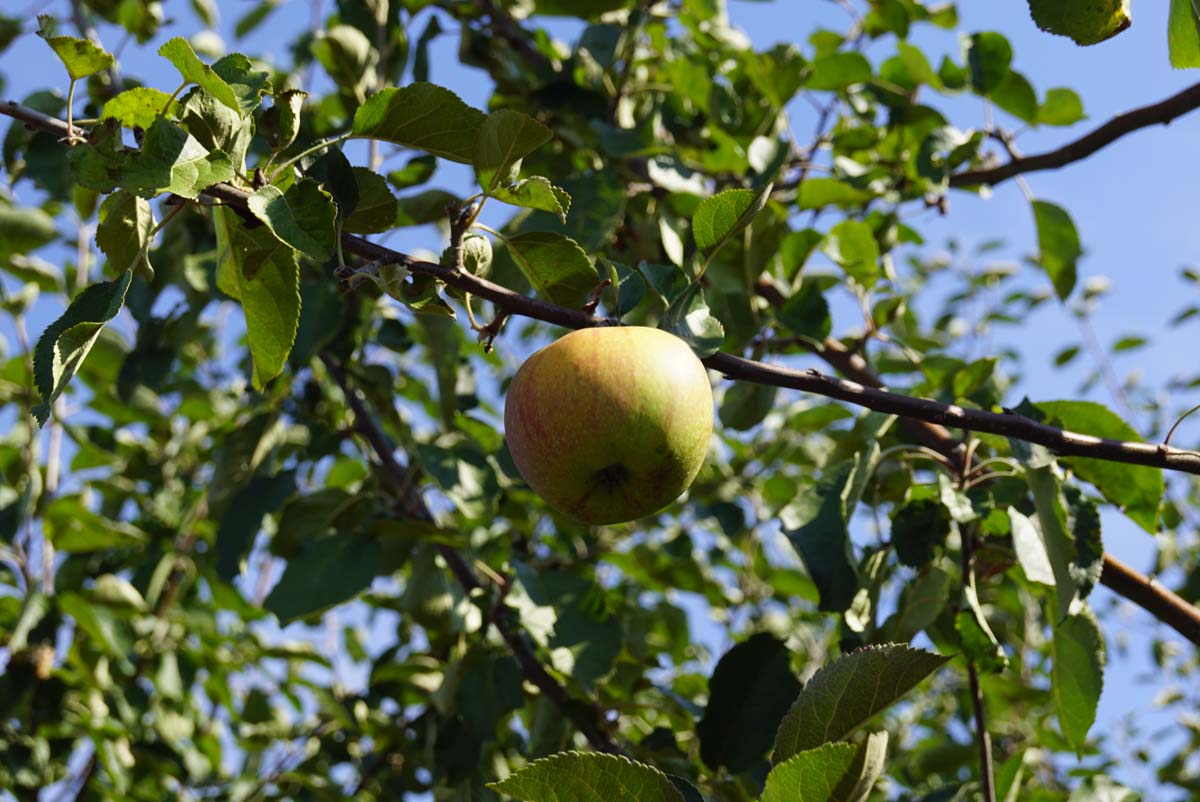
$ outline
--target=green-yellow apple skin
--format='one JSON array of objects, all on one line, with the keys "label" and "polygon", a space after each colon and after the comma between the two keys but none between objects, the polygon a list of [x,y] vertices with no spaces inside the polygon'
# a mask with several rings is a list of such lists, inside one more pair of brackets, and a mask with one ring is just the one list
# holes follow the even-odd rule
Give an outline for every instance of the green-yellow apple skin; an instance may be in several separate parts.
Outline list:
[{"label": "green-yellow apple skin", "polygon": [[706,369],[684,341],[667,332],[654,328],[609,326],[574,331],[534,354],[519,369],[505,396],[505,430],[512,459],[529,486],[554,508],[579,521],[594,525],[628,522],[658,511],[679,497],[694,480],[705,459],[713,428],[713,398]]}]

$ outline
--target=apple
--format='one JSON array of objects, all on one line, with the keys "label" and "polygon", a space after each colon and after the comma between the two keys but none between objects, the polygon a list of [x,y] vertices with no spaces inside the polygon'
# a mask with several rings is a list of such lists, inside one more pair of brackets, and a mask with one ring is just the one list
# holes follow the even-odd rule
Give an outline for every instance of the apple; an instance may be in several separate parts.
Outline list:
[{"label": "apple", "polygon": [[703,464],[713,428],[713,398],[706,369],[685,342],[666,331],[645,327],[605,326],[572,332],[534,354],[519,369],[506,395],[505,430],[512,458],[526,483],[554,509],[587,524],[610,524],[634,520],[662,509],[688,489]]}]

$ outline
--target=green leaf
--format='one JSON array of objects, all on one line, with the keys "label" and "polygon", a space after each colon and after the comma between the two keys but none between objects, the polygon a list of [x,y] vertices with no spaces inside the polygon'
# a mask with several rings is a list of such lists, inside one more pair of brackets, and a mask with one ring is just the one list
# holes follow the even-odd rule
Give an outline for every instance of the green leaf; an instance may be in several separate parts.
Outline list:
[{"label": "green leaf", "polygon": [[1068,615],[1075,597],[1076,587],[1070,568],[1075,552],[1075,548],[1067,528],[1066,514],[1059,484],[1050,467],[1033,468],[1027,464],[1025,474],[1033,496],[1046,553],[1054,578],[1057,612],[1051,623],[1057,623]]},{"label": "green leaf", "polygon": [[964,46],[972,87],[978,94],[987,95],[1002,85],[1009,75],[1013,53],[1011,45],[1002,34],[994,32],[980,32],[964,38]]},{"label": "green leaf", "polygon": [[223,579],[230,580],[239,573],[241,561],[250,549],[266,515],[279,509],[296,490],[295,473],[294,469],[271,476],[257,476],[232,499],[219,523],[216,536],[217,572]]},{"label": "green leaf", "polygon": [[798,47],[793,44],[780,44],[765,52],[759,53],[748,52],[743,55],[743,67],[754,84],[775,109],[782,111],[804,83],[806,76],[806,62]]},{"label": "green leaf", "polygon": [[528,115],[509,109],[502,109],[488,115],[478,133],[475,146],[474,165],[478,182],[485,195],[489,195],[497,186],[510,183],[510,174],[523,158],[551,138],[552,134],[549,128]]},{"label": "green leaf", "polygon": [[832,205],[844,208],[857,207],[874,197],[871,193],[836,179],[819,177],[817,178],[808,178],[800,184],[797,190],[796,202],[800,210],[810,210]]},{"label": "green leaf", "polygon": [[556,216],[560,222],[564,223],[571,206],[571,197],[566,191],[550,182],[547,178],[540,176],[533,176],[505,186],[495,186],[490,195],[500,201],[514,205],[548,212]]},{"label": "green leaf", "polygon": [[[1165,488],[1162,471],[1154,468],[1080,457],[1069,457],[1062,460],[1080,478],[1094,485],[1108,501],[1117,506],[1132,520],[1150,534],[1157,533],[1159,512]],[[1075,432],[1099,437],[1138,442],[1144,441],[1133,428],[1104,406],[1093,402],[1065,400],[1036,403],[1037,407],[1048,415],[1054,424]]]},{"label": "green leaf", "polygon": [[888,742],[888,734],[884,731],[868,733],[866,737],[857,747],[854,759],[846,773],[836,787],[830,797],[831,802],[865,802],[885,768]]},{"label": "green leaf", "polygon": [[826,238],[824,249],[826,254],[844,270],[847,274],[868,290],[874,286],[880,274],[878,245],[871,227],[866,223],[856,220],[844,220],[833,227]]},{"label": "green leaf", "polygon": [[147,539],[146,534],[130,523],[112,520],[86,507],[78,496],[68,496],[54,500],[45,510],[43,524],[47,535],[57,550],[68,553],[86,553],[141,546]]},{"label": "green leaf", "polygon": [[350,233],[368,234],[386,232],[394,226],[398,210],[397,200],[389,188],[387,180],[382,176],[364,167],[353,167],[358,189],[358,201],[353,212],[343,223],[343,230]]},{"label": "green leaf", "polygon": [[1200,11],[1193,0],[1170,0],[1168,23],[1168,47],[1171,66],[1178,69],[1200,67]]},{"label": "green leaf", "polygon": [[855,460],[848,460],[826,470],[819,481],[802,489],[782,512],[784,532],[804,563],[807,570],[820,592],[819,610],[827,612],[843,612],[849,608],[861,583],[853,556],[847,525],[845,498],[856,467]]},{"label": "green leaf", "polygon": [[100,606],[74,592],[66,592],[56,596],[56,603],[60,610],[74,619],[79,628],[100,651],[108,656],[125,660],[131,644],[131,638],[127,627],[115,613]]},{"label": "green leaf", "polygon": [[733,383],[725,392],[719,410],[719,417],[725,428],[735,431],[747,431],[762,422],[774,406],[778,387],[742,381]]},{"label": "green leaf", "polygon": [[261,103],[261,98],[271,90],[270,73],[264,70],[256,70],[253,62],[241,53],[230,53],[220,58],[212,65],[212,69],[231,89],[237,101],[237,110],[242,118],[248,117]]},{"label": "green leaf", "polygon": [[1068,802],[1142,802],[1142,796],[1136,792],[1123,786],[1111,779],[1103,775],[1084,777],[1081,782],[1070,795]]},{"label": "green leaf", "polygon": [[198,142],[210,151],[228,153],[236,171],[244,170],[245,159],[255,132],[254,125],[244,119],[235,111],[222,104],[208,92],[200,88],[195,88],[184,97],[177,109],[181,123]]},{"label": "green leaf", "polygon": [[818,58],[811,63],[808,77],[805,83],[807,89],[821,91],[839,91],[853,84],[869,82],[874,78],[870,63],[862,54],[855,52],[840,52]]},{"label": "green leaf", "polygon": [[722,323],[713,316],[705,300],[703,288],[698,282],[691,282],[678,296],[671,301],[660,323],[660,327],[674,334],[688,344],[700,359],[705,359],[718,351],[724,341],[725,333]]},{"label": "green leaf", "polygon": [[272,235],[266,228],[247,229],[235,212],[218,207],[214,210],[217,238],[218,285],[222,291],[242,303],[253,362],[253,384],[259,390],[281,373],[296,336],[300,312],[299,271],[295,251]]},{"label": "green leaf", "polygon": [[421,155],[409,159],[404,168],[387,173],[387,179],[396,189],[401,189],[422,184],[429,180],[436,171],[437,162],[436,157],[429,155]]},{"label": "green leaf", "polygon": [[113,65],[114,57],[103,49],[89,40],[75,37],[54,35],[55,21],[48,15],[42,15],[37,18],[40,26],[38,34],[54,51],[64,65],[72,81],[76,81],[107,69]]},{"label": "green leaf", "polygon": [[1056,581],[1047,546],[1040,528],[1036,522],[1023,514],[1013,507],[1008,507],[1007,512],[1016,556],[1028,580],[1053,587]]},{"label": "green leaf", "polygon": [[194,200],[202,190],[217,183],[227,182],[235,176],[234,167],[229,156],[221,151],[209,151],[195,138],[178,126],[160,118],[154,122],[146,134],[142,150],[130,161],[125,178],[125,187],[146,198],[165,193],[171,193]]},{"label": "green leaf", "polygon": [[1067,500],[1068,527],[1075,542],[1075,554],[1069,569],[1076,586],[1078,598],[1085,599],[1100,580],[1103,571],[1104,557],[1100,517],[1097,505],[1077,488],[1069,486],[1063,489]]},{"label": "green leaf", "polygon": [[132,278],[132,272],[126,272],[114,281],[92,284],[78,294],[64,313],[46,329],[39,339],[34,350],[34,371],[35,383],[43,401],[32,410],[34,416],[43,426],[49,417],[52,404],[63,391],[88,354],[106,323],[114,318],[122,307]]},{"label": "green leaf", "polygon": [[1103,674],[1106,657],[1105,642],[1098,623],[1090,608],[1083,606],[1054,627],[1053,648],[1052,691],[1063,736],[1081,758],[1085,747],[1087,734],[1095,720],[1098,703],[1103,687]]},{"label": "green leaf", "polygon": [[0,203],[0,259],[6,259],[15,255],[24,255],[53,241],[57,235],[54,218],[39,208],[33,207],[14,206],[7,203]]},{"label": "green leaf", "polygon": [[909,502],[893,513],[891,524],[891,542],[901,563],[914,568],[920,568],[932,561],[938,547],[942,546],[949,534],[951,521],[945,506],[937,501],[930,499],[918,499]]},{"label": "green leaf", "polygon": [[149,202],[126,190],[120,190],[106,197],[99,210],[99,221],[96,232],[96,243],[108,258],[111,271],[118,274],[136,268],[152,274],[148,252],[155,225],[153,212]]},{"label": "green leaf", "polygon": [[735,189],[727,190],[702,201],[692,216],[692,229],[697,248],[709,257],[718,250],[732,237],[746,228],[765,206],[773,186],[769,184],[759,190]]},{"label": "green leaf", "polygon": [[339,87],[360,99],[372,82],[379,58],[379,54],[365,34],[357,28],[347,24],[340,24],[320,32],[310,45],[311,53]]},{"label": "green leaf", "polygon": [[963,597],[967,604],[967,609],[959,611],[954,622],[964,654],[982,671],[989,673],[999,673],[1009,666],[1008,657],[991,629],[974,587],[966,585],[963,589]]},{"label": "green leaf", "polygon": [[683,797],[667,776],[655,768],[621,757],[599,753],[564,752],[533,762],[501,781],[489,784],[489,788],[524,802],[579,802],[583,800],[602,800],[606,802],[683,802]]},{"label": "green leaf", "polygon": [[529,232],[510,237],[506,243],[509,252],[530,284],[544,297],[554,303],[575,308],[582,307],[590,293],[599,283],[598,273],[579,244],[570,238],[560,234],[545,232]]},{"label": "green leaf", "polygon": [[934,565],[903,590],[900,608],[893,626],[889,627],[887,631],[887,639],[908,641],[914,636],[935,622],[947,605],[952,581],[950,574]]},{"label": "green leaf", "polygon": [[368,588],[374,578],[386,565],[380,540],[354,532],[335,532],[305,544],[300,554],[290,559],[278,583],[264,601],[264,609],[276,615],[282,625],[312,615],[349,600]]},{"label": "green leaf", "polygon": [[404,87],[386,89],[371,96],[355,113],[352,132],[355,136],[374,138],[419,149],[450,160],[469,164],[473,162],[480,130],[486,118],[483,112],[468,106],[451,91],[430,83],[414,83]]},{"label": "green leaf", "polygon": [[996,105],[1024,122],[1035,123],[1038,115],[1038,105],[1036,92],[1027,78],[1016,70],[1011,70],[1003,82],[990,93],[990,98]]},{"label": "green leaf", "polygon": [[273,125],[273,136],[272,146],[275,151],[282,151],[293,143],[300,129],[302,109],[308,93],[302,90],[292,89],[276,95],[271,109]]},{"label": "green leaf", "polygon": [[101,119],[110,118],[118,120],[123,127],[148,129],[160,115],[172,112],[177,106],[173,99],[164,92],[148,87],[136,87],[120,93],[106,102],[99,115]]},{"label": "green leaf", "polygon": [[1037,116],[1038,124],[1057,126],[1068,126],[1080,121],[1086,119],[1082,101],[1076,92],[1067,88],[1052,88],[1046,92],[1045,98],[1038,109]]},{"label": "green leaf", "polygon": [[1113,37],[1131,26],[1129,0],[1028,0],[1031,16],[1040,29],[1049,33],[1070,38],[1078,45],[1085,46],[1097,44]]},{"label": "green leaf", "polygon": [[776,765],[801,752],[823,744],[844,739],[877,714],[897,701],[924,679],[951,659],[901,644],[885,644],[862,648],[845,655],[818,670],[805,686],[785,716],[777,732],[772,760]]},{"label": "green leaf", "polygon": [[858,751],[852,743],[828,743],[817,748],[803,751],[776,765],[768,775],[762,795],[762,802],[830,802],[836,799],[835,790],[854,762]]},{"label": "green leaf", "polygon": [[1039,252],[1038,263],[1049,276],[1059,300],[1066,300],[1075,286],[1077,275],[1077,261],[1083,254],[1078,233],[1072,219],[1066,210],[1050,202],[1035,200],[1032,204],[1038,236]]},{"label": "green leaf", "polygon": [[831,333],[832,323],[829,306],[817,281],[805,281],[801,286],[777,311],[778,319],[795,335],[808,338],[816,342],[822,342]]},{"label": "green leaf", "polygon": [[201,61],[188,41],[181,37],[174,37],[161,46],[157,53],[172,63],[180,73],[185,82],[198,85],[227,107],[241,114],[242,110],[238,97],[233,88],[210,66]]},{"label": "green leaf", "polygon": [[790,653],[784,642],[767,633],[759,633],[736,645],[721,657],[709,682],[709,697],[703,716],[696,726],[702,761],[712,769],[727,768],[730,773],[737,774],[752,768],[771,748],[773,735],[787,707],[802,689],[790,666]]},{"label": "green leaf", "polygon": [[294,184],[285,192],[273,185],[268,185],[251,193],[246,206],[281,241],[298,251],[319,261],[328,260],[335,246],[335,210],[331,196],[312,179],[304,178]]}]

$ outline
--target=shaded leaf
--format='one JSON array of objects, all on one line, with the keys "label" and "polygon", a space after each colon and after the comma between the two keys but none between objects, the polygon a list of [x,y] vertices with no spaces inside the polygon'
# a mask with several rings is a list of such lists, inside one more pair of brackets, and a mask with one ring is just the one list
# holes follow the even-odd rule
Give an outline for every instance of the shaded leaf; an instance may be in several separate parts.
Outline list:
[{"label": "shaded leaf", "polygon": [[725,332],[722,323],[713,316],[705,300],[703,289],[698,282],[692,282],[671,302],[660,323],[660,327],[674,334],[688,343],[699,359],[705,359],[718,351],[724,340]]},{"label": "shaded leaf", "polygon": [[209,151],[195,138],[178,126],[160,118],[154,122],[146,134],[142,150],[130,161],[125,178],[125,187],[146,198],[165,193],[171,193],[193,199],[204,189],[214,184],[229,181],[234,177],[234,166],[229,156],[221,151]]},{"label": "shaded leaf", "polygon": [[790,667],[790,653],[784,642],[767,633],[759,633],[736,645],[721,657],[709,682],[709,699],[702,718],[697,725],[701,757],[710,768],[717,769],[723,766],[735,774],[751,769],[771,748],[773,734],[788,706],[802,688]]},{"label": "shaded leaf", "polygon": [[370,586],[372,580],[385,566],[381,541],[352,532],[337,532],[305,544],[300,554],[290,559],[278,583],[264,601],[264,608],[275,615],[284,624],[313,614],[350,600]]},{"label": "shaded leaf", "polygon": [[963,596],[968,608],[959,611],[955,620],[955,625],[964,654],[982,671],[988,673],[998,673],[1004,670],[1009,664],[1008,658],[987,621],[986,615],[979,602],[975,588],[971,586],[963,587]]},{"label": "shaded leaf", "polygon": [[499,185],[510,183],[510,174],[521,159],[550,139],[552,135],[550,129],[528,115],[511,109],[501,109],[488,115],[479,130],[475,144],[474,165],[478,182],[484,193],[489,194]]},{"label": "shaded leaf", "polygon": [[802,489],[783,511],[784,532],[803,561],[807,570],[820,592],[820,611],[843,612],[849,608],[860,585],[849,536],[844,498],[855,471],[855,461],[847,461],[826,470],[818,482]]},{"label": "shaded leaf", "polygon": [[151,269],[148,253],[155,222],[150,202],[126,190],[119,190],[106,198],[99,208],[99,221],[96,232],[96,243],[108,258],[110,268],[113,272],[120,273],[136,268],[150,273]]},{"label": "shaded leaf", "polygon": [[258,390],[281,373],[296,336],[299,320],[299,270],[294,250],[271,235],[267,228],[247,229],[234,212],[219,207],[214,212],[217,236],[218,285],[223,292],[241,302],[244,311],[253,364],[253,383]]},{"label": "shaded leaf", "polygon": [[1104,638],[1094,614],[1084,605],[1054,627],[1053,650],[1052,689],[1061,730],[1067,741],[1081,758],[1085,747],[1087,733],[1095,720],[1098,703],[1103,687],[1103,674],[1106,657]]},{"label": "shaded leaf", "polygon": [[331,196],[310,178],[303,178],[284,191],[273,185],[268,185],[257,190],[248,198],[247,207],[281,242],[317,260],[327,260],[333,252],[335,235],[334,222],[335,212]]},{"label": "shaded leaf", "polygon": [[914,568],[919,568],[932,561],[938,547],[943,545],[950,531],[951,520],[944,505],[931,499],[918,499],[907,503],[893,514],[890,539],[901,563]]},{"label": "shaded leaf", "polygon": [[384,177],[364,167],[353,167],[358,189],[358,201],[352,214],[347,217],[342,225],[345,232],[365,234],[385,232],[395,225],[398,208],[396,197],[392,194]]}]

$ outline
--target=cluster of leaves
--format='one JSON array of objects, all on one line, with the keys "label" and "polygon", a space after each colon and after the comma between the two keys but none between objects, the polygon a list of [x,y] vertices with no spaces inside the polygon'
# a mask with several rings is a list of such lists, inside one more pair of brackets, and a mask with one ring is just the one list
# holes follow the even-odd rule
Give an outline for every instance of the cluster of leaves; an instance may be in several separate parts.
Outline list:
[{"label": "cluster of leaves", "polygon": [[[70,138],[12,125],[2,146],[9,182],[37,194],[37,204],[0,200],[0,267],[15,332],[44,296],[66,307],[35,343],[4,359],[0,396],[20,417],[0,446],[0,643],[8,660],[0,685],[0,785],[23,801],[60,782],[79,799],[222,795],[232,798],[383,799],[430,791],[437,800],[601,798],[643,800],[967,799],[980,792],[969,665],[994,732],[999,799],[1132,798],[1107,777],[1119,747],[1093,730],[1110,633],[1088,606],[1101,569],[1100,509],[1117,509],[1163,544],[1160,561],[1188,572],[1181,592],[1200,599],[1200,554],[1182,536],[1194,487],[1171,499],[1157,470],[1054,455],[991,435],[971,439],[965,468],[919,446],[903,421],[750,383],[723,386],[717,447],[686,499],[635,528],[586,529],[549,511],[519,479],[499,431],[498,390],[544,326],[517,320],[486,354],[457,316],[473,303],[410,260],[349,263],[345,235],[377,235],[439,222],[457,234],[437,262],[574,309],[594,296],[613,319],[674,330],[704,356],[721,350],[798,362],[833,345],[865,358],[893,389],[964,406],[999,409],[1021,365],[1016,354],[977,354],[994,328],[1020,324],[1051,299],[1007,267],[930,258],[915,221],[986,160],[985,141],[1009,132],[958,128],[937,108],[938,98],[970,93],[1026,125],[1070,126],[1084,117],[1081,99],[1066,87],[1038,91],[998,32],[964,32],[961,55],[933,64],[908,38],[916,27],[957,28],[955,7],[903,0],[862,3],[847,33],[818,28],[805,42],[755,50],[714,0],[685,0],[678,9],[614,0],[536,0],[527,20],[493,2],[340,0],[320,29],[295,41],[286,70],[237,53],[206,62],[199,36],[161,44],[164,92],[120,75],[100,45],[41,26],[44,38],[88,96],[76,126],[72,98],[38,90],[22,105],[73,121]],[[1040,198],[1031,203],[1033,262],[1062,304],[1095,302],[1076,287],[1082,240],[1067,210]],[[462,62],[496,84],[486,113],[430,82],[432,42],[453,31]],[[1139,440],[1133,428],[1098,403],[1073,400],[1021,404],[1019,414],[1096,435]],[[81,8],[147,41],[163,21],[158,3],[82,1]],[[898,645],[917,638],[961,659],[859,742],[845,741],[943,661]],[[730,648],[707,677],[708,647],[694,637],[690,598],[708,607]],[[1165,783],[1194,788],[1187,750],[1147,757]],[[822,109],[813,142],[796,141],[785,111],[800,96]],[[477,185],[468,195],[432,186],[441,159],[470,166]],[[403,167],[351,164],[354,140],[404,155]],[[536,27],[545,16],[574,16],[579,34],[569,46]],[[631,758],[573,754],[598,730]],[[276,4],[263,0],[235,26],[240,36],[265,23]],[[502,203],[517,212],[492,230],[478,216]],[[450,555],[464,554],[485,580],[465,583]],[[425,489],[431,514],[413,514],[411,488]],[[548,694],[530,654],[567,697]],[[1164,671],[1194,670],[1161,648]],[[324,92],[300,77],[319,68]],[[193,3],[210,26],[215,6]],[[795,675],[825,664],[803,687]]]}]

